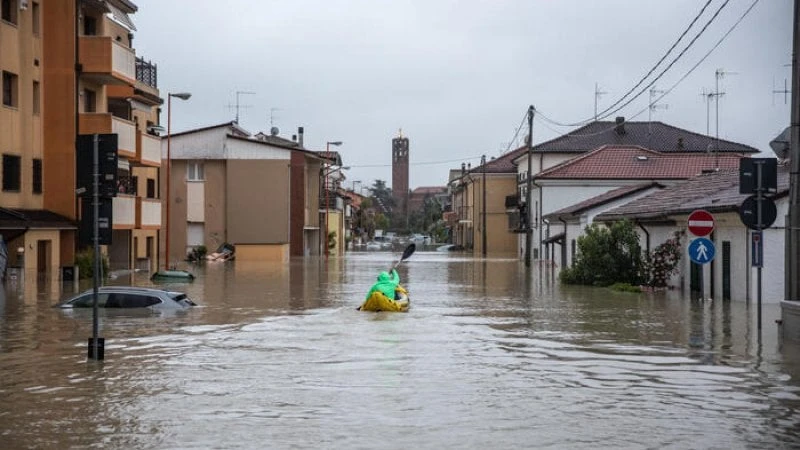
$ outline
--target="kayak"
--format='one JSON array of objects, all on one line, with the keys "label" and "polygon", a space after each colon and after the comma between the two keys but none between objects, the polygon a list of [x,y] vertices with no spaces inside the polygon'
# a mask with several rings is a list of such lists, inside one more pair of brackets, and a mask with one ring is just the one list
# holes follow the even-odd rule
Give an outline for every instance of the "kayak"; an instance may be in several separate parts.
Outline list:
[{"label": "kayak", "polygon": [[380,311],[399,312],[407,312],[409,308],[410,304],[407,291],[403,288],[398,286],[395,292],[396,299],[390,299],[380,291],[373,292],[370,297],[357,309],[363,311],[372,311],[376,312]]}]

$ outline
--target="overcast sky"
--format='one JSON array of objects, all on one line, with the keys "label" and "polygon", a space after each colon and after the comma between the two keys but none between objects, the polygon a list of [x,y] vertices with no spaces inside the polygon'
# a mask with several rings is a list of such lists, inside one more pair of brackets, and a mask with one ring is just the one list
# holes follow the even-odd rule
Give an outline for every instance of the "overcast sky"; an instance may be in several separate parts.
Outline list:
[{"label": "overcast sky", "polygon": [[[306,149],[324,150],[327,141],[344,141],[338,149],[348,170],[347,188],[355,179],[367,187],[377,178],[391,184],[391,140],[400,130],[410,139],[410,188],[446,184],[448,169],[459,167],[462,161],[478,165],[482,153],[495,158],[507,149],[530,104],[554,121],[571,124],[594,116],[595,82],[605,94],[598,101],[600,111],[617,101],[651,69],[700,11],[706,1],[696,0],[282,0],[134,0],[140,10],[132,17],[137,27],[134,44],[138,55],[158,64],[158,82],[163,98],[169,92],[192,92],[190,101],[173,100],[172,128],[174,132],[226,122],[235,118],[236,91],[255,93],[239,95],[241,125],[252,133],[270,130],[270,119],[288,139],[303,125]],[[678,82],[723,36],[754,0],[731,0],[707,30],[655,85],[660,91],[675,87],[652,113],[653,119],[705,134],[708,113],[702,92],[714,91],[716,68],[731,72],[720,80],[719,136],[769,151],[768,142],[789,124],[790,106],[779,93],[791,73],[792,0],[761,0],[719,47],[686,78]],[[683,49],[725,0],[714,0],[666,62]],[[615,115],[648,121],[648,92]],[[535,144],[573,130],[538,120],[534,124]],[[710,134],[715,135],[714,103],[710,104]]]}]

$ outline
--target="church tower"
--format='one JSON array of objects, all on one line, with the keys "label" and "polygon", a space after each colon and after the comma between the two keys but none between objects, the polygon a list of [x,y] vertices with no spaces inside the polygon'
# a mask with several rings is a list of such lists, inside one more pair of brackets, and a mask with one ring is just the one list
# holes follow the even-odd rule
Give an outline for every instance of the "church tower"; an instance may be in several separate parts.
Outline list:
[{"label": "church tower", "polygon": [[409,190],[409,139],[402,135],[401,129],[397,138],[392,139],[392,193],[395,203],[395,207],[393,216],[396,224],[407,225]]}]

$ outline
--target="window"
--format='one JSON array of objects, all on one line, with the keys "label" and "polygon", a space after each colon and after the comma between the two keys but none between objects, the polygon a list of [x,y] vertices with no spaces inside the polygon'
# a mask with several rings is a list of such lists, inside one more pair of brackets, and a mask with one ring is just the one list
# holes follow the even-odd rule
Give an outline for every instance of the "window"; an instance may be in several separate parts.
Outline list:
[{"label": "window", "polygon": [[96,18],[89,16],[83,16],[84,31],[84,35],[89,36],[93,36],[97,34],[97,22]]},{"label": "window", "polygon": [[32,192],[35,194],[42,194],[42,159],[35,158],[33,161],[33,175]]},{"label": "window", "polygon": [[21,157],[16,155],[10,155],[4,154],[2,160],[3,165],[2,170],[2,191],[19,191],[21,183],[20,171]]},{"label": "window", "polygon": [[[93,293],[81,296],[70,303],[75,308],[86,308],[93,307]],[[98,293],[98,307],[103,307],[106,305],[108,294],[102,293]]]},{"label": "window", "polygon": [[156,198],[155,191],[155,179],[149,178],[147,178],[146,185],[146,198]]},{"label": "window", "polygon": [[16,25],[17,23],[17,13],[18,7],[17,0],[0,0],[2,3],[0,6],[3,21]]},{"label": "window", "polygon": [[32,6],[32,24],[33,34],[38,36],[40,32],[40,14],[39,3],[33,1]]},{"label": "window", "polygon": [[40,115],[40,84],[38,81],[34,81],[33,84],[33,113],[35,115]]},{"label": "window", "polygon": [[204,181],[204,170],[203,163],[199,162],[189,162],[187,165],[187,181]]},{"label": "window", "polygon": [[89,113],[96,112],[96,95],[95,91],[88,89],[84,89],[83,93],[84,101],[84,112]]},{"label": "window", "polygon": [[3,105],[13,107],[18,107],[18,76],[10,72],[4,71],[2,73],[2,87]]}]

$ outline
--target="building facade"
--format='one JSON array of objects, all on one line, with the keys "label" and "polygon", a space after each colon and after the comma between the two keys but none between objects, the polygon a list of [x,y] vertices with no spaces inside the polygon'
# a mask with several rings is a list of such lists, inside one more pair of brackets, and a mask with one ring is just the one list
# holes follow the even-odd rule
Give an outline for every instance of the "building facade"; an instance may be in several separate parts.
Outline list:
[{"label": "building facade", "polygon": [[0,150],[3,154],[4,189],[0,195],[0,205],[17,213],[22,223],[37,224],[38,228],[27,227],[22,235],[13,229],[3,233],[13,256],[24,253],[24,267],[57,272],[59,268],[73,265],[76,250],[81,247],[76,230],[81,220],[80,200],[76,195],[76,142],[78,134],[118,134],[120,195],[113,199],[113,243],[105,249],[114,268],[132,268],[136,262],[147,264],[156,258],[160,216],[157,181],[160,164],[160,139],[154,129],[158,122],[158,108],[161,102],[157,88],[155,66],[137,57],[132,46],[134,27],[129,15],[137,11],[136,5],[127,0],[90,1],[86,0],[2,0],[2,19],[0,23],[0,67],[3,79],[3,102],[0,119],[4,133],[0,133]]}]

